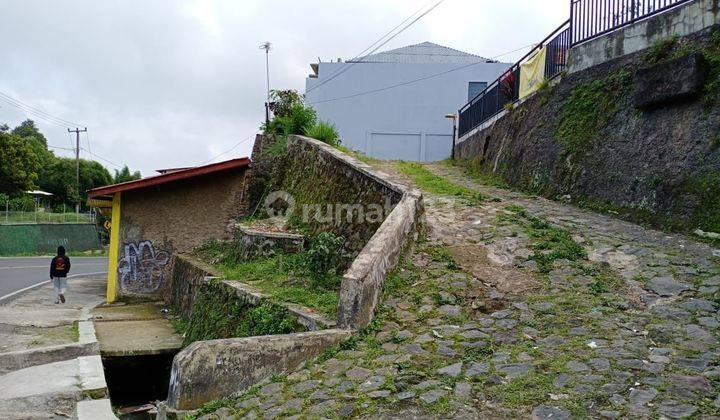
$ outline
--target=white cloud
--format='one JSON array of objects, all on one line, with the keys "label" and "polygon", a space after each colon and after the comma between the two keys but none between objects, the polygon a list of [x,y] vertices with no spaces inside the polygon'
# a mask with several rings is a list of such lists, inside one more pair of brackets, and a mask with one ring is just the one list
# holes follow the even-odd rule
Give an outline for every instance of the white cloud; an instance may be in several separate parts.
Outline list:
[{"label": "white cloud", "polygon": [[[188,0],[126,1],[116,0],[5,0],[0,18],[0,37],[4,44],[0,76],[0,89],[34,106],[61,117],[88,125],[92,151],[112,161],[125,164],[148,175],[156,168],[191,165],[206,161],[256,131],[264,117],[265,81],[264,52],[257,47],[264,41],[272,41],[271,78],[272,87],[302,89],[312,61],[352,57],[428,2],[415,0],[319,0],[311,3],[292,0]],[[448,0],[382,49],[429,41],[488,57],[539,41],[568,17],[567,0]],[[52,144],[65,147],[71,144],[66,129],[37,120]],[[0,121],[15,125],[26,117],[21,111],[0,102]],[[231,158],[251,153],[251,140],[224,157]],[[521,52],[502,59],[518,59]]]}]

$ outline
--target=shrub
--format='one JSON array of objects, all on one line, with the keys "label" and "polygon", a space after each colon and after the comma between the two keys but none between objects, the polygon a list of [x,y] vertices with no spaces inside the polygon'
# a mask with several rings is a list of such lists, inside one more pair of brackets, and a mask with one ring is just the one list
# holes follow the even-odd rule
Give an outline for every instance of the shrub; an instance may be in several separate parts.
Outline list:
[{"label": "shrub", "polygon": [[341,143],[340,136],[334,125],[329,123],[320,121],[308,129],[306,130],[305,134],[309,137],[316,139],[335,147],[339,146]]},{"label": "shrub", "polygon": [[343,247],[345,242],[345,238],[334,234],[330,232],[324,232],[311,239],[309,248],[306,254],[305,261],[305,266],[312,277],[321,277],[337,274],[338,269],[343,266],[346,258],[343,252]]},{"label": "shrub", "polygon": [[316,115],[315,110],[304,105],[302,96],[294,90],[287,90],[285,91],[271,91],[271,99],[270,108],[274,115],[274,119],[262,127],[265,133],[285,136],[295,134],[304,135],[316,122]]},{"label": "shrub", "polygon": [[265,129],[266,134],[273,134],[286,136],[294,134],[304,135],[306,131],[314,125],[316,121],[316,114],[314,109],[305,106],[300,103],[291,106],[287,114],[280,116],[276,116]]}]

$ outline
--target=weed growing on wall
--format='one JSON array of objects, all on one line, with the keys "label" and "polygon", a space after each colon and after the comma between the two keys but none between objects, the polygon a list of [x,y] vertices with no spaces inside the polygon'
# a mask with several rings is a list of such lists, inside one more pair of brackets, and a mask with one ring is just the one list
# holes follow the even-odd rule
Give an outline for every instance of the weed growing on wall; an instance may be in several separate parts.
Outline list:
[{"label": "weed growing on wall", "polygon": [[710,42],[707,47],[703,49],[703,55],[709,64],[709,71],[708,80],[705,89],[705,103],[708,108],[718,104],[718,98],[720,95],[720,29],[715,29],[711,35]]},{"label": "weed growing on wall", "polygon": [[338,147],[341,143],[340,136],[336,128],[333,124],[326,122],[321,121],[305,130],[305,135],[314,139],[319,140],[330,145],[334,147]]},{"label": "weed growing on wall", "polygon": [[480,193],[460,185],[455,184],[438,175],[431,172],[421,164],[401,161],[397,163],[398,169],[404,174],[410,177],[417,186],[426,191],[433,194],[460,197],[472,205],[476,205],[482,203],[486,198]]},{"label": "weed growing on wall", "polygon": [[589,150],[592,145],[592,141],[596,139],[601,128],[609,122],[618,110],[617,103],[622,94],[626,92],[632,84],[633,78],[632,74],[625,69],[611,76],[603,79],[596,79],[576,87],[572,92],[561,108],[559,121],[555,131],[555,136],[561,143],[563,147],[562,154],[563,158],[578,156]]}]

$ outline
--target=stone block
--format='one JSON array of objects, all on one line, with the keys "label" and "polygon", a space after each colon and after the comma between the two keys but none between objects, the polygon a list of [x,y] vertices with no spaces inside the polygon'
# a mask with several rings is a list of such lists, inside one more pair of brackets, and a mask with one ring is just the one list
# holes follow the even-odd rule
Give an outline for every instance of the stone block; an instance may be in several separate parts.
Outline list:
[{"label": "stone block", "polygon": [[207,402],[237,394],[271,376],[287,373],[298,367],[304,362],[322,354],[329,347],[335,345],[348,338],[354,331],[333,329],[306,333],[218,340],[195,342],[176,355],[173,362],[167,404],[174,409],[186,410],[196,408]]},{"label": "stone block", "polygon": [[638,70],[636,86],[634,94],[634,103],[637,108],[646,109],[691,99],[703,90],[707,72],[705,60],[701,54],[695,53]]},{"label": "stone block", "polygon": [[245,226],[236,225],[234,230],[236,241],[240,241],[243,245],[243,257],[251,259],[271,257],[277,253],[281,253],[288,254],[300,252],[304,249],[306,241],[304,235],[295,234],[284,232],[268,232],[249,228]]}]

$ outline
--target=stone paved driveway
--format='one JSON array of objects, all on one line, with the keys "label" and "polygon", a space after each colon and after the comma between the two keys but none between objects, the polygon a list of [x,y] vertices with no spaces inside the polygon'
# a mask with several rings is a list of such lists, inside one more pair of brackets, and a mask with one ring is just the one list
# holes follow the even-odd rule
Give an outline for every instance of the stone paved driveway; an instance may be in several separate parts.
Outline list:
[{"label": "stone paved driveway", "polygon": [[[720,380],[717,301],[720,282],[720,255],[708,246],[546,200],[481,185],[450,166],[430,165],[429,170],[455,183],[483,193],[487,199],[480,205],[465,202],[460,198],[426,194],[428,237],[408,256],[402,268],[387,280],[384,300],[377,321],[360,336],[289,376],[276,378],[250,390],[204,418],[261,417],[330,418],[352,416],[374,418],[523,418],[560,419],[573,417],[652,418],[710,417],[720,415]],[[390,164],[381,164],[385,172],[395,171]],[[394,172],[399,181],[410,182]]]}]

